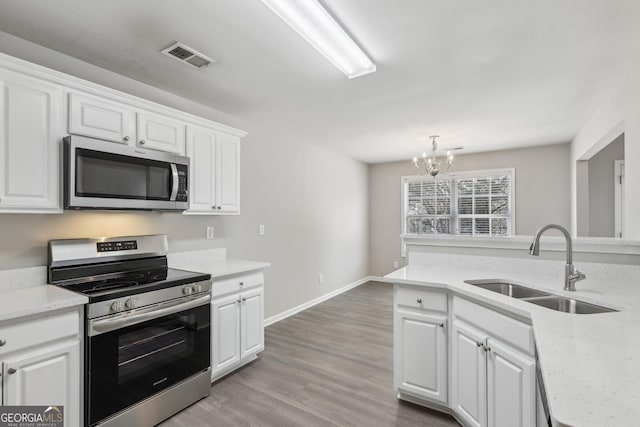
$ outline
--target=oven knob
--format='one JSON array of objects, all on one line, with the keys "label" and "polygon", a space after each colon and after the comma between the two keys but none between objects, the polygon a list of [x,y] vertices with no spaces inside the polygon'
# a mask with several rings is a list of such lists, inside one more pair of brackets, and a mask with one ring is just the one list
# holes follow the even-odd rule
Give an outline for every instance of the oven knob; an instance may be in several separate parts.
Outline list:
[{"label": "oven knob", "polygon": [[117,312],[122,311],[123,307],[123,305],[122,301],[116,301],[111,304],[110,309],[111,312]]},{"label": "oven knob", "polygon": [[131,297],[132,298],[128,298],[125,303],[125,307],[128,309],[132,309],[135,308],[136,304],[135,302],[135,298]]},{"label": "oven knob", "polygon": [[193,285],[193,291],[197,293],[201,292],[202,290],[202,286],[200,284],[197,284]]},{"label": "oven knob", "polygon": [[185,286],[183,289],[183,293],[186,295],[191,295],[193,292],[193,290],[191,286]]}]

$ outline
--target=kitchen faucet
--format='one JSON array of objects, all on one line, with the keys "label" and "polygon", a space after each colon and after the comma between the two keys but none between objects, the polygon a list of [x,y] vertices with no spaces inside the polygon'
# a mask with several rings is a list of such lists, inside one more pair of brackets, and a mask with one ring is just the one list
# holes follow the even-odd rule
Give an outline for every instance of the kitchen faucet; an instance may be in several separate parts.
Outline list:
[{"label": "kitchen faucet", "polygon": [[541,235],[548,229],[555,229],[561,231],[565,237],[566,245],[566,260],[564,280],[564,291],[575,291],[575,282],[586,278],[585,274],[582,273],[573,266],[572,259],[573,254],[572,241],[570,234],[564,227],[556,224],[548,224],[538,230],[529,249],[529,255],[539,256],[540,242]]}]

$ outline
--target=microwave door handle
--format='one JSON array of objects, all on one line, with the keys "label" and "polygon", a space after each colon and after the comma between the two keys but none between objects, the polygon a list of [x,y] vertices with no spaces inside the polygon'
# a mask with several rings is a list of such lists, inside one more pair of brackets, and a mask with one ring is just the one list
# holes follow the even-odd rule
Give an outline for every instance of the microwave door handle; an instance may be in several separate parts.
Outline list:
[{"label": "microwave door handle", "polygon": [[179,178],[178,171],[176,165],[177,164],[172,163],[170,164],[172,175],[172,189],[170,197],[170,201],[175,201],[177,196],[179,184]]}]

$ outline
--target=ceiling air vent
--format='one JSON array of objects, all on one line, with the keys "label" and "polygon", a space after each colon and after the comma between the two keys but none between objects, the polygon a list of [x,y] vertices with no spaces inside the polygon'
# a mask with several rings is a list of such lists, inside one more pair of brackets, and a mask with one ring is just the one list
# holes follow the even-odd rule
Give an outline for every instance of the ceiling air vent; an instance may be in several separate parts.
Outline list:
[{"label": "ceiling air vent", "polygon": [[204,68],[215,62],[214,60],[202,54],[191,48],[180,43],[174,43],[174,44],[161,51],[163,53],[174,58],[175,59],[192,67],[200,69],[200,68]]}]

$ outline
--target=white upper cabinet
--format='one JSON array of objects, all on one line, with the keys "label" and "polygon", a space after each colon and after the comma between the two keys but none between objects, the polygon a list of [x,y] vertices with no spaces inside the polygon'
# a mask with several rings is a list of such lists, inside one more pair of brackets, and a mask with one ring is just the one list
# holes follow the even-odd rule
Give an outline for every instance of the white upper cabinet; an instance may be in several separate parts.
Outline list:
[{"label": "white upper cabinet", "polygon": [[231,213],[239,213],[240,207],[240,139],[235,136],[219,133],[216,141],[215,182],[215,190],[216,208],[222,212]]},{"label": "white upper cabinet", "polygon": [[213,171],[215,159],[215,147],[216,136],[215,132],[211,130],[203,128],[191,126],[187,128],[187,141],[186,154],[191,160],[190,168],[189,191],[189,212],[213,213],[215,204],[214,176]]},{"label": "white upper cabinet", "polygon": [[88,94],[71,92],[69,96],[69,133],[87,136],[124,144],[150,149],[174,153],[183,155],[185,151],[185,123],[177,119],[163,115],[138,110],[118,102]]},{"label": "white upper cabinet", "polygon": [[71,92],[68,99],[69,104],[68,115],[69,113],[68,127],[69,133],[102,139],[124,144],[132,144],[135,137],[135,113],[133,109],[123,104],[86,94],[75,93]]},{"label": "white upper cabinet", "polygon": [[187,213],[206,214],[235,214],[240,212],[240,179],[239,172],[240,150],[240,138],[215,131],[211,129],[193,126],[188,126],[187,133],[186,155],[191,159],[189,191],[190,206]]},{"label": "white upper cabinet", "polygon": [[142,148],[150,149],[174,153],[182,155],[185,153],[185,126],[184,122],[168,117],[146,112],[137,112],[137,145]]},{"label": "white upper cabinet", "polygon": [[[184,155],[189,151],[192,158],[190,181],[190,213],[203,214],[238,214],[240,207],[240,140],[247,133],[230,127],[70,76],[0,53],[0,213],[62,213],[62,138],[68,134],[80,135],[135,147]],[[191,147],[187,151],[187,138]]]},{"label": "white upper cabinet", "polygon": [[62,137],[62,125],[63,91],[61,86],[28,76],[0,69],[0,212],[60,212],[59,180],[59,142]]}]

